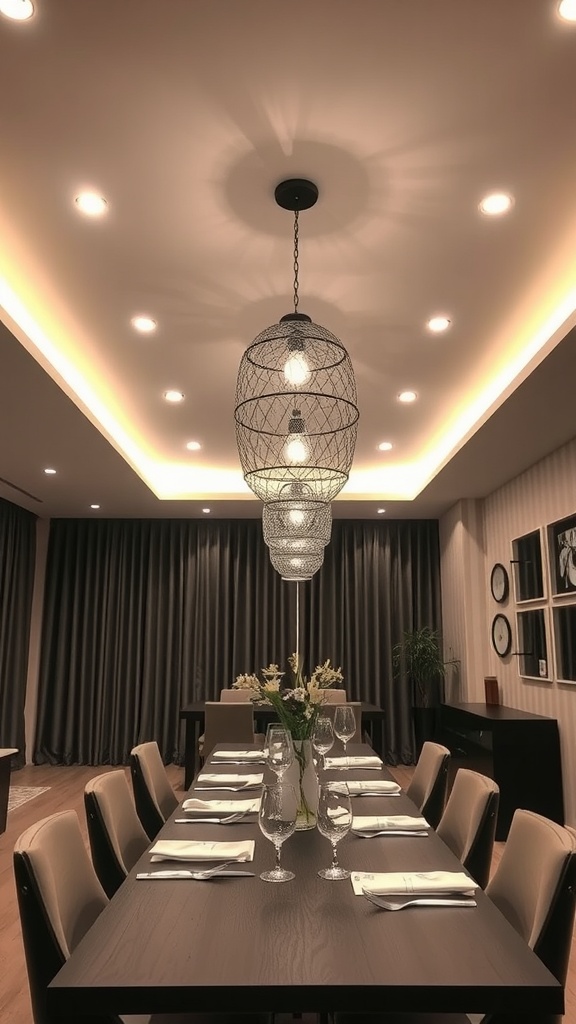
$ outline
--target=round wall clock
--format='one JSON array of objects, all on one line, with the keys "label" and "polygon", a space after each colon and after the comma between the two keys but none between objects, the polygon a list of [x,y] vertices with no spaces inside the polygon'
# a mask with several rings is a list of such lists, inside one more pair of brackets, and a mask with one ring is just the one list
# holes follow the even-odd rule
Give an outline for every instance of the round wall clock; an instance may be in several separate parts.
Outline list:
[{"label": "round wall clock", "polygon": [[492,570],[490,580],[491,592],[495,601],[502,603],[507,599],[509,591],[509,579],[507,571],[505,567],[502,563],[495,563]]},{"label": "round wall clock", "polygon": [[492,624],[492,643],[495,650],[498,655],[503,658],[510,653],[512,645],[512,633],[510,623],[506,616],[502,614],[499,614],[494,617]]}]

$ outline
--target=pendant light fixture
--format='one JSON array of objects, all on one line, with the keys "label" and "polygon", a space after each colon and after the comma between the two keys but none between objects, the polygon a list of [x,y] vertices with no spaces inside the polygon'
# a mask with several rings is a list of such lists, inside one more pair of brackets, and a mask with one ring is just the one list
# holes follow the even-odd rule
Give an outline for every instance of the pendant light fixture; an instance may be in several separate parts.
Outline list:
[{"label": "pendant light fixture", "polygon": [[299,485],[313,500],[328,503],[338,494],[347,481],[354,453],[358,418],[355,378],[349,355],[339,339],[299,311],[299,212],[313,206],[319,196],[315,183],[302,179],[292,179],[279,184],[275,191],[275,199],[279,206],[294,213],[294,312],[283,316],[280,322],[263,330],[248,347],[241,360],[237,380],[235,409],[236,439],[244,477],[251,490],[265,503],[279,501],[286,484]]},{"label": "pendant light fixture", "polygon": [[315,573],[322,567],[324,556],[324,551],[308,555],[299,553],[295,554],[279,553],[271,549],[270,558],[273,567],[285,581],[297,582],[310,580]]}]

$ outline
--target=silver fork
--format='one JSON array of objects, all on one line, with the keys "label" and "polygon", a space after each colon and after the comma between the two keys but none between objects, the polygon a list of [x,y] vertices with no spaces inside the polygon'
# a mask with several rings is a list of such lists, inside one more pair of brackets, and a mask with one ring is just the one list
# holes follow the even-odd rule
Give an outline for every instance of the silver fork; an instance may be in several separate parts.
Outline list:
[{"label": "silver fork", "polygon": [[363,838],[371,838],[385,835],[408,836],[427,836],[429,832],[422,830],[389,829],[376,831],[368,831],[353,829],[351,829],[351,834]]},{"label": "silver fork", "polygon": [[246,816],[246,812],[235,812],[223,817],[189,818],[182,818],[174,819],[176,823],[185,823],[189,824],[206,823],[231,824],[239,821]]},{"label": "silver fork", "polygon": [[414,898],[408,897],[395,900],[380,896],[364,888],[362,890],[364,897],[378,907],[390,911],[398,911],[412,906],[453,907],[475,907],[477,904],[473,897],[465,897],[457,899],[449,896],[445,897],[441,896],[420,897]]}]

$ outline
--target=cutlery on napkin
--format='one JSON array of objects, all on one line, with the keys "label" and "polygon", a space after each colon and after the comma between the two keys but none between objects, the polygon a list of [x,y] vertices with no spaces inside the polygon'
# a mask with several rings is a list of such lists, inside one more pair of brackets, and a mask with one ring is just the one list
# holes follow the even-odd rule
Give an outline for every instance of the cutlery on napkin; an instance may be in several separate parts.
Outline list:
[{"label": "cutlery on napkin", "polygon": [[221,815],[240,813],[245,814],[258,813],[261,801],[259,797],[244,799],[213,799],[191,798],[184,800],[182,806],[182,810],[187,811],[195,811],[206,813]]},{"label": "cutlery on napkin", "polygon": [[424,897],[420,898],[406,897],[401,896],[392,898],[388,898],[377,895],[369,890],[364,889],[363,894],[367,900],[379,908],[389,911],[398,911],[412,907],[475,907],[477,904],[474,898],[466,897],[460,899],[456,899],[448,897]]},{"label": "cutlery on napkin", "polygon": [[350,796],[399,796],[401,792],[401,786],[392,781],[384,780],[369,781],[367,780],[354,780],[345,782]]},{"label": "cutlery on napkin", "polygon": [[325,766],[326,770],[342,768],[383,769],[383,762],[377,755],[352,755],[350,756],[334,756],[325,758]]},{"label": "cutlery on napkin", "polygon": [[380,873],[352,872],[351,879],[355,895],[364,895],[363,889],[378,896],[435,896],[458,897],[462,895],[473,896],[478,887],[477,883],[463,872],[432,871],[428,872],[386,872]]},{"label": "cutlery on napkin", "polygon": [[236,861],[241,862],[252,861],[254,856],[255,840],[250,840],[235,842],[211,842],[172,840],[159,840],[150,848],[151,862],[166,860],[189,861]]},{"label": "cutlery on napkin", "polygon": [[430,827],[425,818],[406,815],[380,816],[358,816],[354,815],[352,821],[351,832],[371,833],[410,834],[426,834],[426,830]]},{"label": "cutlery on napkin", "polygon": [[207,783],[212,786],[217,787],[221,784],[226,786],[231,785],[236,785],[257,786],[262,784],[263,778],[263,773],[251,774],[244,775],[237,773],[201,773],[196,780],[200,783]]}]

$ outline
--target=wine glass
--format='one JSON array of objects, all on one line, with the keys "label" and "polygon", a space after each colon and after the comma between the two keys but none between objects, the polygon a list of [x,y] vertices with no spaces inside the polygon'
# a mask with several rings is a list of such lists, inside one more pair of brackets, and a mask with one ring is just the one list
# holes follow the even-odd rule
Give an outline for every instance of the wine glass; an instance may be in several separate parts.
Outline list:
[{"label": "wine glass", "polygon": [[321,768],[325,770],[325,755],[332,747],[334,743],[334,734],[331,719],[326,716],[320,716],[317,720],[312,737],[312,743],[315,750],[320,754],[322,759]]},{"label": "wine glass", "polygon": [[276,773],[279,783],[282,783],[283,776],[286,771],[294,761],[294,750],[291,736],[283,727],[276,724],[273,724],[268,727],[267,733],[266,756],[266,764]]},{"label": "wine glass", "polygon": [[337,855],[337,843],[350,831],[352,823],[352,811],[350,797],[346,783],[328,782],[321,786],[317,816],[317,827],[321,834],[331,842],[333,856],[331,866],[317,872],[321,877],[332,880],[337,880],[349,877],[351,872],[339,866]]},{"label": "wine glass", "polygon": [[260,874],[261,879],[272,882],[282,882],[290,880],[295,877],[294,873],[281,867],[281,846],[295,831],[297,811],[297,801],[294,787],[277,782],[274,786],[264,786],[259,812],[259,825],[263,835],[273,843],[276,853],[276,862],[273,869]]},{"label": "wine glass", "polygon": [[343,742],[344,748],[344,758],[347,754],[347,746],[348,740],[352,738],[356,731],[356,722],[353,708],[348,705],[339,705],[336,709],[334,719],[334,734]]}]

